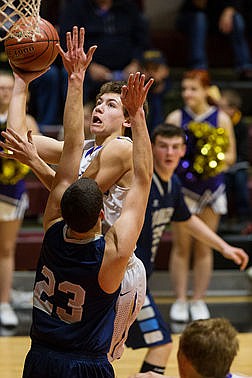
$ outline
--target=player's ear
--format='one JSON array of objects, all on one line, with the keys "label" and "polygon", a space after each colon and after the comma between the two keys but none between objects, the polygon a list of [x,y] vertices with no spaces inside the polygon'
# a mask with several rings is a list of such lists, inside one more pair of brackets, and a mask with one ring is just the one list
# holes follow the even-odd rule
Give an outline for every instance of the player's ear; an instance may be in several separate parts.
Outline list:
[{"label": "player's ear", "polygon": [[123,123],[123,127],[128,128],[126,127],[131,127],[130,119],[128,117],[126,118],[125,119]]},{"label": "player's ear", "polygon": [[105,219],[105,216],[104,211],[105,210],[101,209],[99,216],[101,220],[101,221]]},{"label": "player's ear", "polygon": [[186,146],[184,143],[181,149],[181,157],[184,157],[186,152],[187,147]]}]

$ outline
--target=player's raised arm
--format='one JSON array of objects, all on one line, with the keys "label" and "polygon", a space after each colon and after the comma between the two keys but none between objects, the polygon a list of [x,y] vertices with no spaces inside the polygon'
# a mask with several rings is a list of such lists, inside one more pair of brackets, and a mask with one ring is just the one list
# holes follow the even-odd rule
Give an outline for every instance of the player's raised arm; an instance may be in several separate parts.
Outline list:
[{"label": "player's raised arm", "polygon": [[64,52],[58,44],[58,49],[63,61],[63,63],[68,73],[68,89],[64,114],[64,145],[57,172],[53,181],[44,216],[44,227],[46,231],[61,215],[60,208],[60,202],[63,194],[67,187],[78,178],[79,166],[83,148],[84,134],[83,94],[83,83],[86,70],[92,59],[96,46],[92,46],[85,55],[83,48],[84,42],[84,28],[79,29],[74,25],[71,35],[70,31],[66,34],[67,44],[67,52]]},{"label": "player's raised arm", "polygon": [[[145,100],[149,89],[153,83],[153,79],[150,79],[145,86],[145,76],[138,73],[130,75],[127,85],[123,87],[121,96],[122,102],[128,112],[132,130],[133,144],[133,164],[134,172],[132,184],[124,203],[121,215],[106,235],[106,251],[105,256],[99,276],[101,286],[105,291],[112,292],[118,287],[122,278],[129,258],[133,251],[144,221],[145,213],[150,187],[153,170],[153,166],[151,145],[147,128],[143,106]],[[116,248],[112,247],[116,244]],[[112,282],[111,277],[114,278]]]}]

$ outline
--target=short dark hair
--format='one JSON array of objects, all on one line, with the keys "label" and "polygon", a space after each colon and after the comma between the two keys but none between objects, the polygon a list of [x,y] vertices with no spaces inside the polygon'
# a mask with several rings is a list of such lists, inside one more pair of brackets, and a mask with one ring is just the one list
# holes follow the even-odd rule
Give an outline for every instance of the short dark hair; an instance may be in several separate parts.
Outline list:
[{"label": "short dark hair", "polygon": [[[116,93],[121,94],[121,92],[123,85],[127,85],[127,81],[109,81],[111,82],[107,82],[102,85],[99,92],[96,97],[96,102],[103,94],[108,93]],[[148,103],[146,99],[143,106],[145,114],[146,118],[148,114]],[[124,110],[124,115],[127,116],[128,116],[127,110],[125,108]]]},{"label": "short dark hair", "polygon": [[103,205],[103,195],[96,182],[92,179],[84,177],[86,178],[81,178],[69,186],[64,193],[61,200],[61,208],[62,216],[68,226],[73,230],[77,232],[86,232],[93,228],[97,222],[99,215]]},{"label": "short dark hair", "polygon": [[169,138],[176,137],[181,137],[183,141],[184,145],[186,142],[186,135],[183,129],[173,124],[167,123],[162,123],[164,124],[159,124],[159,125],[155,127],[151,135],[151,141],[154,145],[157,136],[159,135],[163,137]]}]

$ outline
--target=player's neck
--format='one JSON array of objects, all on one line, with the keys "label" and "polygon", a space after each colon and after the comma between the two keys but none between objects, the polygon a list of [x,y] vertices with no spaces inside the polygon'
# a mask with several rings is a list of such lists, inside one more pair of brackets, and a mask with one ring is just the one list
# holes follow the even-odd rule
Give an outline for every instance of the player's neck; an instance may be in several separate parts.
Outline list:
[{"label": "player's neck", "polygon": [[95,139],[95,144],[96,146],[100,146],[106,144],[111,140],[115,139],[116,137],[121,136],[121,135],[117,133],[114,133],[110,135],[105,137],[103,136],[96,136]]},{"label": "player's neck", "polygon": [[155,166],[154,165],[154,170],[160,178],[162,181],[167,182],[169,181],[172,175],[172,173],[165,171],[161,170],[159,167]]},{"label": "player's neck", "polygon": [[66,234],[67,238],[71,239],[80,240],[88,240],[93,239],[102,233],[101,230],[101,224],[100,222],[96,222],[98,223],[90,230],[86,232],[81,233],[73,230],[69,227],[67,229]]},{"label": "player's neck", "polygon": [[0,114],[6,116],[7,118],[8,109],[8,105],[4,104],[0,104]]}]

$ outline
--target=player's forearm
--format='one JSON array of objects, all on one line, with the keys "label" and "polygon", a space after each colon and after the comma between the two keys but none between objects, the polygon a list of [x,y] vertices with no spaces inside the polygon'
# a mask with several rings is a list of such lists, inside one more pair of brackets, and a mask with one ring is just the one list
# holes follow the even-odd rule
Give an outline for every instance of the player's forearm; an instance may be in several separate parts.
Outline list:
[{"label": "player's forearm", "polygon": [[198,240],[221,253],[225,250],[228,245],[228,244],[213,231],[200,219],[197,216],[193,215],[189,218],[189,220],[185,222],[184,223],[187,230],[190,234],[192,236]]},{"label": "player's forearm", "polygon": [[84,121],[83,98],[83,81],[78,79],[75,75],[73,78],[68,78],[68,89],[66,101],[65,105],[63,122],[64,128],[64,136],[65,142],[70,143],[76,144],[77,141],[83,145],[84,137]]},{"label": "player's forearm", "polygon": [[55,171],[38,156],[35,156],[29,163],[29,165],[33,172],[36,176],[46,188],[50,191],[55,174]]},{"label": "player's forearm", "polygon": [[19,77],[15,75],[14,89],[13,87],[12,97],[9,106],[8,113],[7,128],[11,128],[17,132],[21,135],[26,135],[27,130],[26,123],[26,106],[28,90],[28,85]]},{"label": "player's forearm", "polygon": [[135,177],[146,185],[149,185],[151,181],[153,170],[153,163],[151,145],[149,136],[146,124],[144,111],[141,107],[137,112],[134,117],[131,117],[132,130],[133,146],[133,157],[134,173]]}]

